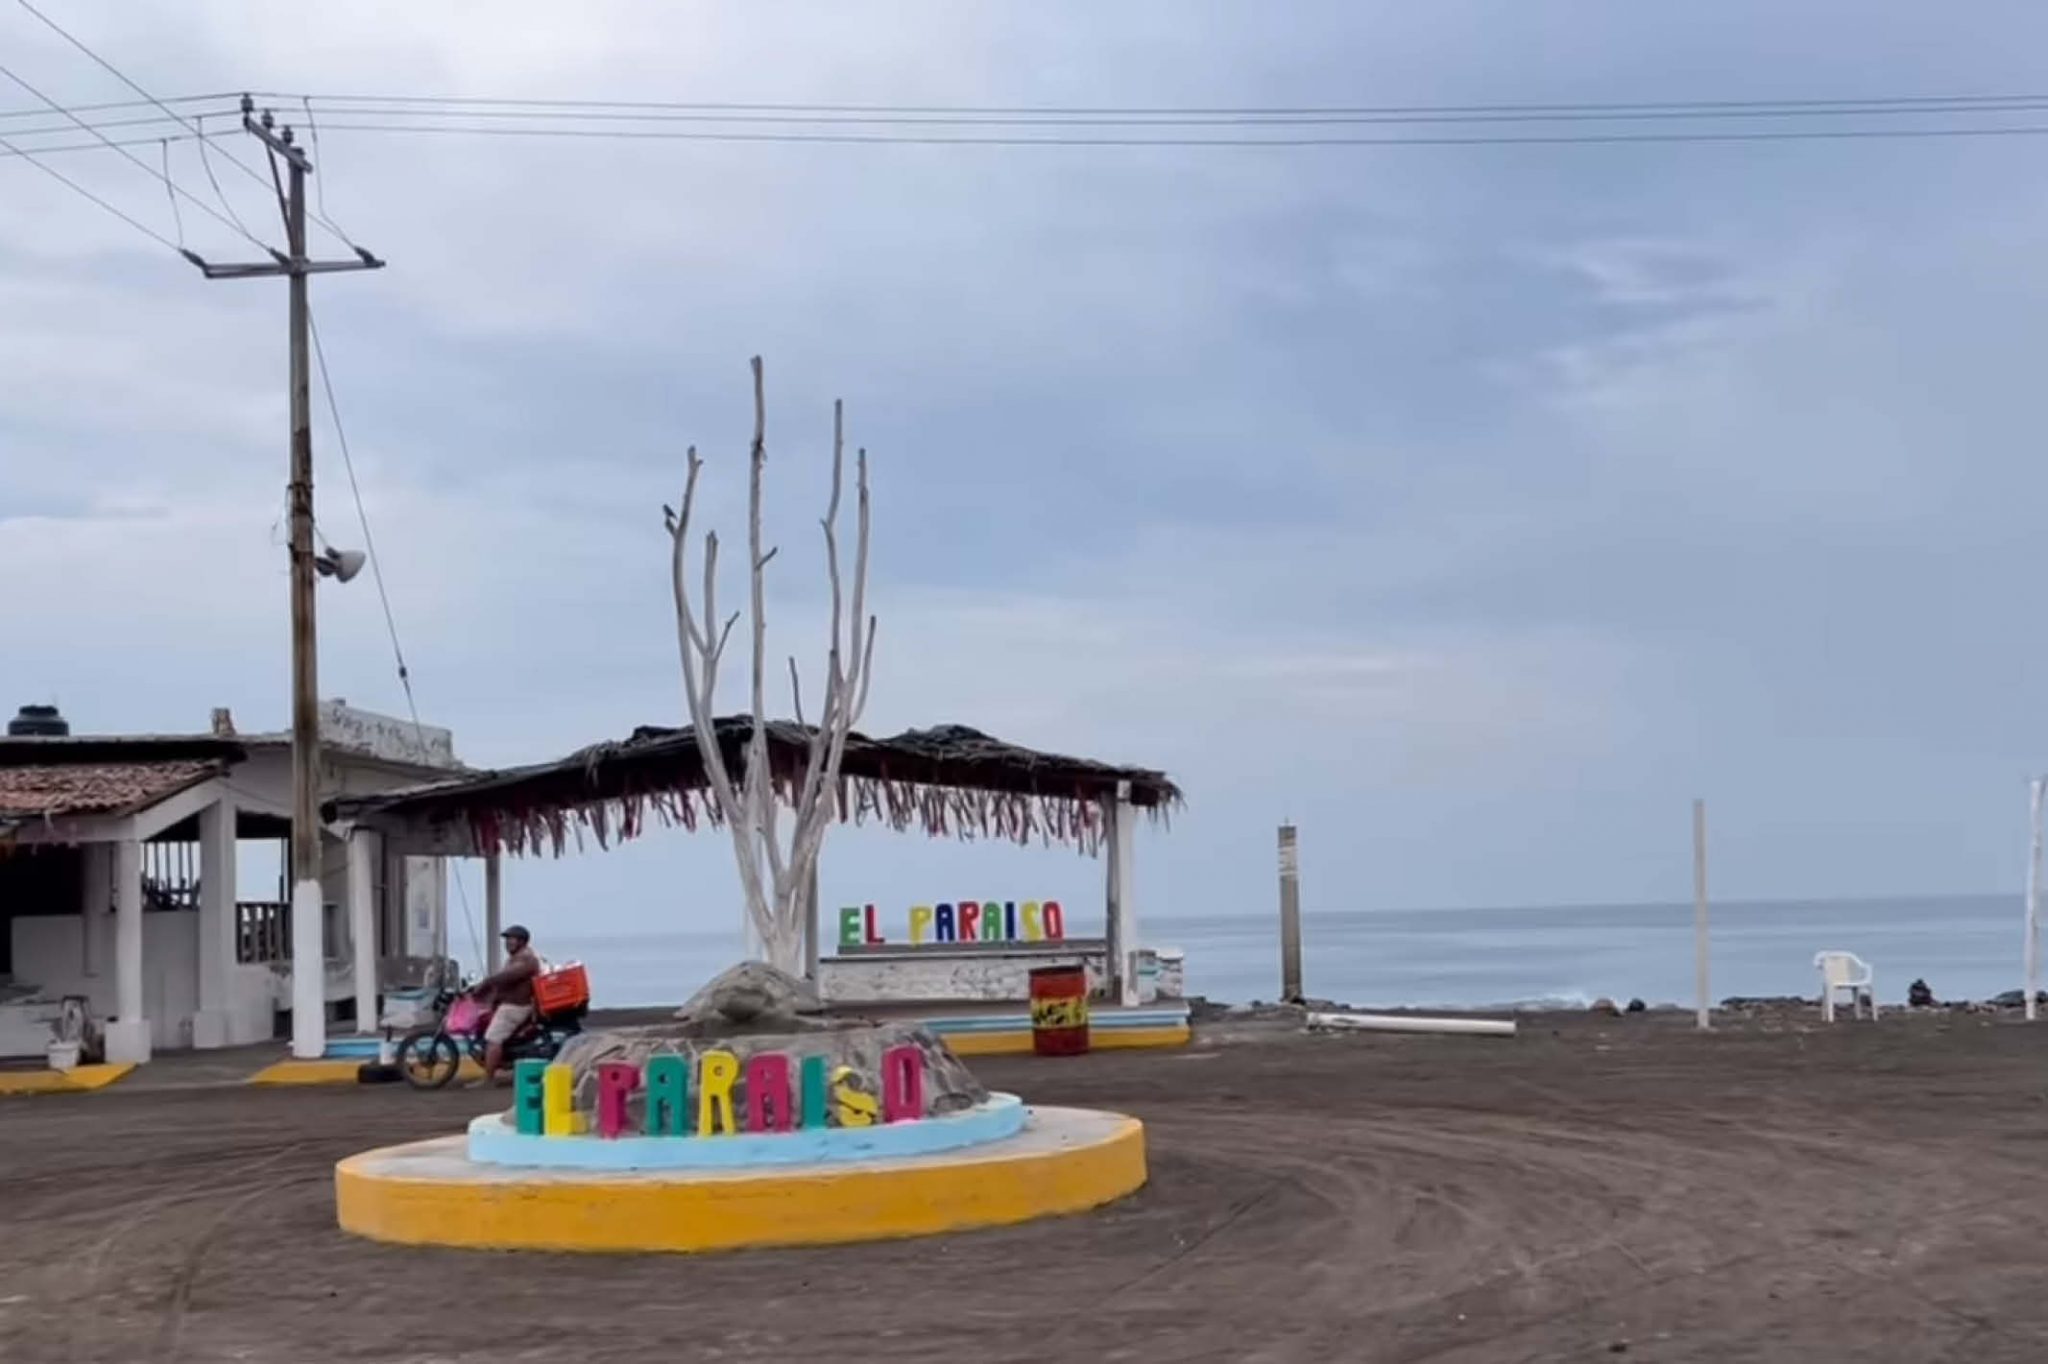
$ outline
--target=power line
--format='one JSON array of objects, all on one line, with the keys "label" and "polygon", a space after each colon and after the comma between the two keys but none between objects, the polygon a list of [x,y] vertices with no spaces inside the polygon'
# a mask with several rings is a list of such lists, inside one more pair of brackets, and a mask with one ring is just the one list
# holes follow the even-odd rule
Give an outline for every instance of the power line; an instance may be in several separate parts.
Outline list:
[{"label": "power line", "polygon": [[[156,108],[203,138],[203,127],[194,124],[177,113],[85,43],[46,15],[29,0],[16,0],[22,8],[72,46]],[[314,213],[313,217],[352,249],[357,249],[355,243],[323,213]],[[223,157],[260,183],[264,180],[262,175],[223,149]],[[236,227],[253,240],[257,240],[240,222],[239,216],[228,209]],[[223,208],[228,206],[223,195]]]},{"label": "power line", "polygon": [[[2037,112],[2048,108],[2048,96],[2007,99],[1994,104],[1931,106],[1918,103],[1876,104],[1821,108],[1764,107],[1730,110],[1701,107],[1638,113],[1582,111],[1542,112],[1493,112],[1455,111],[1420,113],[1323,110],[1167,113],[1152,111],[1022,113],[991,110],[948,112],[915,109],[859,111],[833,109],[723,112],[714,108],[678,109],[656,106],[623,106],[593,109],[546,109],[506,100],[500,107],[449,107],[396,102],[381,106],[350,106],[329,111],[355,117],[430,119],[457,118],[562,122],[665,123],[764,125],[963,127],[995,126],[1068,128],[1123,127],[1145,128],[1342,126],[1767,120],[1963,116]],[[311,114],[312,97],[300,97]]]},{"label": "power line", "polygon": [[1464,146],[1470,147],[1911,140],[2048,136],[2048,124],[1969,127],[1750,130],[1491,135],[1208,137],[962,135],[948,136],[889,133],[775,132],[479,126],[433,124],[328,122],[327,132],[416,133],[474,136],[547,137],[587,140],[938,146],[1172,148],[1257,148]]},{"label": "power line", "polygon": [[425,95],[420,96],[259,92],[261,98],[314,101],[327,105],[434,105],[467,108],[514,106],[552,110],[672,110],[702,112],[975,116],[1112,117],[1409,117],[1422,120],[1461,115],[1547,116],[1557,114],[1591,114],[1616,118],[1691,115],[1697,111],[1732,113],[1751,110],[1777,110],[1792,114],[1848,109],[1967,109],[2048,100],[2048,93],[2034,93],[1634,102],[1606,101],[1424,105],[1180,106],[1017,106],[648,101]]},{"label": "power line", "polygon": [[180,195],[216,220],[238,232],[267,253],[276,254],[267,244],[230,219],[177,185],[166,176],[124,148],[119,146],[4,65],[0,65],[0,76],[4,76],[58,112],[65,114],[82,129],[93,134],[100,142],[155,178],[163,180],[173,194]]},{"label": "power line", "polygon": [[[364,551],[380,601],[400,681],[417,739],[423,751],[426,747],[424,731],[385,580],[355,468],[317,324],[309,304],[307,318],[315,362],[346,473],[364,543]],[[481,963],[488,962],[459,866],[454,869],[456,885],[472,947]]]},{"label": "power line", "polygon": [[42,161],[35,154],[15,146],[4,137],[0,135],[0,154],[26,159],[29,163],[112,215],[169,249],[189,259],[196,259],[177,244],[124,211]]},{"label": "power line", "polygon": [[[162,102],[152,98],[148,99],[92,103],[68,106],[71,111],[77,113],[93,113],[159,106],[164,103],[175,104],[202,103],[237,99],[239,94],[233,92],[168,96]],[[0,120],[5,120],[46,116],[47,108],[33,108],[16,110],[0,110]]]}]

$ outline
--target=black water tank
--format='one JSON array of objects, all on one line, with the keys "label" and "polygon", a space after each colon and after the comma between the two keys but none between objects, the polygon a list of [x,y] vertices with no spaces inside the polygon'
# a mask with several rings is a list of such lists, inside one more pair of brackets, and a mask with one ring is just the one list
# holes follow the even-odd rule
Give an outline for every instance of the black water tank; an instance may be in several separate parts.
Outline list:
[{"label": "black water tank", "polygon": [[16,717],[8,722],[7,733],[9,737],[67,737],[70,732],[69,724],[54,705],[23,705]]}]

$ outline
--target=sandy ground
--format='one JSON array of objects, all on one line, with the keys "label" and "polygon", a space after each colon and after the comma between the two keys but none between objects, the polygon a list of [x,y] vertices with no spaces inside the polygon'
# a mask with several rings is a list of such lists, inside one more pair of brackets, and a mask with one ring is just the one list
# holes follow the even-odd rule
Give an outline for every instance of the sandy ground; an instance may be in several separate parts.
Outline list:
[{"label": "sandy ground", "polygon": [[344,1238],[332,1225],[331,1164],[359,1148],[456,1131],[488,1096],[364,1090],[158,1089],[8,1101],[0,1111],[0,1358],[9,1361],[310,1361],[1075,1360],[1659,1361],[2048,1360],[2048,1029],[1963,1015],[1820,1027],[1754,1019],[1699,1038],[1677,1017],[1527,1021],[1517,1040],[1310,1035],[1274,1026],[1214,1028],[1189,1052],[977,1062],[988,1082],[1044,1101],[1124,1108],[1148,1123],[1151,1186],[1111,1210],[1027,1227],[890,1245],[708,1257],[580,1257],[394,1249]]}]

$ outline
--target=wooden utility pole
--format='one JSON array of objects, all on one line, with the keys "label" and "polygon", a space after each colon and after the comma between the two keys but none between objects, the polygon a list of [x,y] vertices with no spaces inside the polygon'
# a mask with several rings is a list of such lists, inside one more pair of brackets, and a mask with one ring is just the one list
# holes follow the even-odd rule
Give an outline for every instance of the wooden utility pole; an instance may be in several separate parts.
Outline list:
[{"label": "wooden utility pole", "polygon": [[2030,782],[2029,850],[2025,884],[2025,923],[2023,953],[2024,1016],[2029,1022],[2036,1019],[2039,984],[2039,898],[2043,856],[2043,827],[2044,779],[2036,778]]},{"label": "wooden utility pole", "polygon": [[1693,806],[1694,883],[1697,1027],[1702,1030],[1710,1029],[1709,939],[1705,803],[1702,799],[1694,799]]},{"label": "wooden utility pole", "polygon": [[1279,888],[1280,896],[1282,978],[1280,1000],[1284,1003],[1300,1002],[1304,997],[1302,964],[1297,829],[1291,824],[1283,824],[1278,831]]},{"label": "wooden utility pole", "polygon": [[313,491],[310,415],[310,325],[306,282],[311,274],[378,269],[385,263],[359,247],[356,260],[312,261],[307,257],[305,188],[313,165],[296,145],[290,127],[278,128],[268,109],[258,119],[249,96],[242,100],[243,126],[269,149],[274,175],[281,161],[286,172],[280,190],[288,249],[269,263],[200,265],[208,279],[288,278],[290,461],[288,491],[292,658],[293,805],[290,866],[292,967],[293,1055],[301,1059],[317,1059],[325,1050],[324,944],[318,780],[319,761]]}]

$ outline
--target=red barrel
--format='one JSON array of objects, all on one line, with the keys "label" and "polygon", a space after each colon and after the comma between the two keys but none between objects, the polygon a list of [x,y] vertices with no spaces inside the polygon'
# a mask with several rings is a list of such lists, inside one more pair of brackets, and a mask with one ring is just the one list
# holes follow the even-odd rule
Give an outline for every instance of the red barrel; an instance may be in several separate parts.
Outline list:
[{"label": "red barrel", "polygon": [[1039,1056],[1067,1056],[1085,1054],[1090,1045],[1087,977],[1082,965],[1037,968],[1029,971],[1029,982],[1034,1051]]}]

